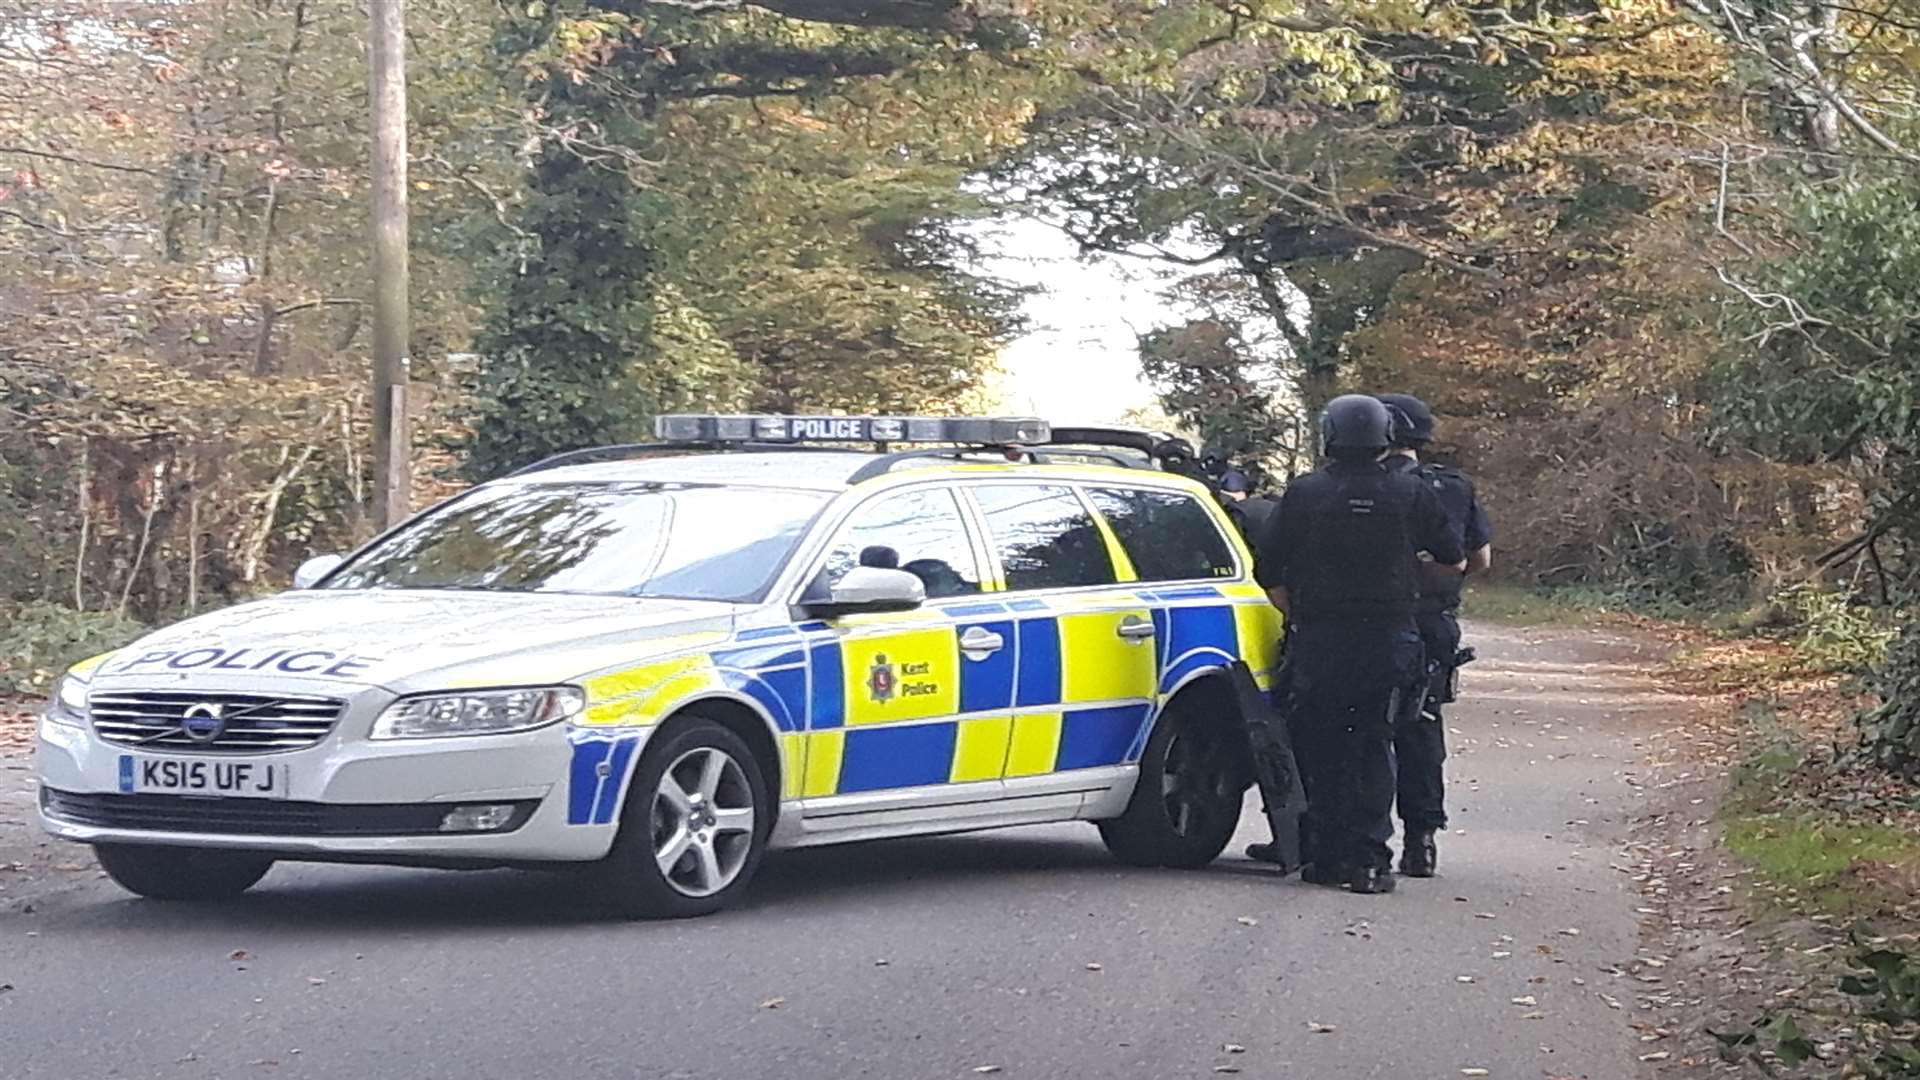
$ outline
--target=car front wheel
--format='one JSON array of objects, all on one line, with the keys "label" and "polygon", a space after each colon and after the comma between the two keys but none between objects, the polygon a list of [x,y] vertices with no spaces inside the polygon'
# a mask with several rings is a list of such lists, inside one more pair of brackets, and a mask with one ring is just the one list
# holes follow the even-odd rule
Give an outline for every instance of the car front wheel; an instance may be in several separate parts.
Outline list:
[{"label": "car front wheel", "polygon": [[603,867],[603,879],[612,903],[622,914],[639,918],[684,918],[708,914],[726,907],[745,891],[762,859],[771,822],[767,791],[758,762],[742,739],[724,726],[708,720],[696,720],[670,732],[666,738],[649,747],[630,784],[619,834]]},{"label": "car front wheel", "polygon": [[123,888],[145,898],[169,901],[201,901],[227,899],[239,896],[261,880],[271,868],[275,860],[268,856],[188,848],[115,844],[96,844],[96,858],[109,877]]}]

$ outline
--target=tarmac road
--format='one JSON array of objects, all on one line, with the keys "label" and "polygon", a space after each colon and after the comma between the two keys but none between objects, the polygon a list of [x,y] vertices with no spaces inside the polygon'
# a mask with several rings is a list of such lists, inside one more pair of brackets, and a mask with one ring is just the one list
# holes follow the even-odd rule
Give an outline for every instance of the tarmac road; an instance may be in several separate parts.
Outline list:
[{"label": "tarmac road", "polygon": [[[601,922],[568,876],[282,866],[242,902],[211,907],[135,901],[95,874],[84,851],[55,844],[16,861],[0,896],[0,1076],[11,1078],[621,1078],[1010,1078],[1156,1080],[1226,1074],[1309,1080],[1574,1077],[1625,1080],[1639,1070],[1633,978],[1612,972],[1635,953],[1639,902],[1617,854],[1639,805],[1640,734],[1667,705],[1640,670],[1653,648],[1611,633],[1471,627],[1482,660],[1464,673],[1469,698],[1455,708],[1451,792],[1456,833],[1442,839],[1442,877],[1369,898],[1280,880],[1237,854],[1263,827],[1252,799],[1231,855],[1204,872],[1137,871],[1114,865],[1089,826],[1058,826],[774,856],[746,908],[690,924]],[[24,772],[0,772],[0,815],[23,809]]]}]

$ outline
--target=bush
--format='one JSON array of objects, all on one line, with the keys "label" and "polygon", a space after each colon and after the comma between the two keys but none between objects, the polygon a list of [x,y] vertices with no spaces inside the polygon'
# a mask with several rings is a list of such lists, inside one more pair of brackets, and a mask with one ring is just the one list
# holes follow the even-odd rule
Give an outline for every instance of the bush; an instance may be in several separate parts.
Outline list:
[{"label": "bush", "polygon": [[1794,649],[1809,666],[1820,672],[1862,674],[1878,669],[1887,661],[1889,649],[1899,634],[1886,611],[1857,604],[1846,593],[1825,588],[1811,582],[1803,582],[1776,592],[1770,600],[1782,623],[1791,629]]},{"label": "bush", "polygon": [[146,631],[145,625],[107,612],[83,612],[51,603],[38,602],[12,606],[5,613],[6,624],[0,628],[0,692],[19,694],[45,694],[55,678],[74,662],[120,647]]},{"label": "bush", "polygon": [[1888,651],[1885,662],[1869,679],[1869,686],[1882,702],[1879,706],[1862,714],[1858,720],[1863,736],[1862,750],[1875,763],[1893,772],[1910,777],[1920,775],[1920,625],[1909,624]]}]

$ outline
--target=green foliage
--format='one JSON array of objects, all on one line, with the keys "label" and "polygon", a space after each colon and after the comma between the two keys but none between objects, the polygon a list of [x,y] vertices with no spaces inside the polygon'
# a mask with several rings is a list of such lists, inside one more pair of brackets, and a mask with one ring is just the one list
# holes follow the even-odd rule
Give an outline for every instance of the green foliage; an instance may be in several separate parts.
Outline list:
[{"label": "green foliage", "polygon": [[555,452],[635,438],[644,418],[661,403],[660,387],[638,363],[648,350],[654,310],[648,276],[658,262],[628,176],[620,170],[585,160],[566,148],[554,146],[543,151],[519,223],[535,239],[536,249],[506,272],[497,303],[475,345],[487,359],[480,375],[466,469],[473,479],[488,479]]},{"label": "green foliage", "polygon": [[[1911,546],[1920,533],[1920,476],[1911,457],[1920,442],[1920,326],[1911,315],[1920,301],[1920,189],[1905,174],[1827,186],[1801,195],[1788,222],[1802,243],[1791,255],[1751,265],[1750,302],[1730,305],[1725,322],[1729,344],[1712,371],[1720,439],[1787,461],[1851,460],[1868,479],[1869,529],[1849,550],[1853,557],[1870,559],[1880,588],[1898,605],[1914,601],[1920,566]],[[1868,758],[1906,775],[1920,774],[1920,633],[1909,624],[1896,640],[1880,627],[1859,627],[1830,609],[1812,645],[1849,670],[1871,666],[1882,649],[1886,658],[1870,682],[1883,703],[1859,717]]]},{"label": "green foliage", "polygon": [[1885,663],[1869,678],[1869,685],[1881,701],[1879,705],[1862,713],[1857,721],[1863,735],[1862,753],[1878,765],[1909,778],[1920,777],[1920,624],[1909,622],[1889,647]]},{"label": "green foliage", "polygon": [[1186,430],[1198,435],[1202,446],[1260,474],[1268,471],[1271,462],[1296,449],[1297,417],[1280,410],[1275,386],[1262,384],[1259,369],[1268,364],[1251,354],[1237,327],[1212,318],[1154,331],[1139,338],[1142,371],[1158,392],[1161,407]]},{"label": "green foliage", "polygon": [[924,12],[796,1],[766,9],[662,8],[641,22],[610,4],[579,2],[540,6],[502,25],[499,43],[524,69],[540,147],[514,222],[525,242],[493,289],[498,300],[477,349],[484,357],[466,471],[480,478],[553,451],[641,436],[650,415],[674,408],[888,411],[954,408],[979,386],[999,347],[1017,327],[1018,294],[971,271],[966,243],[949,225],[986,209],[962,190],[967,174],[1013,140],[1054,77],[1048,66],[1011,62],[1030,45],[1001,22],[974,24],[971,42]]},{"label": "green foliage", "polygon": [[[1849,934],[1851,945],[1846,958],[1848,972],[1838,978],[1838,991],[1854,1000],[1850,1011],[1864,1029],[1866,1049],[1847,1065],[1845,1074],[1868,1080],[1920,1080],[1920,961],[1867,927],[1855,927]],[[1791,1015],[1764,1015],[1747,1029],[1708,1032],[1720,1043],[1723,1058],[1732,1062],[1754,1062],[1770,1075],[1774,1072],[1769,1056],[1790,1069],[1822,1057],[1824,1051]]]},{"label": "green foliage", "polygon": [[1805,245],[1788,256],[1751,267],[1751,289],[1763,302],[1728,305],[1726,320],[1727,349],[1712,372],[1722,436],[1778,457],[1804,460],[1851,455],[1872,442],[1914,448],[1920,429],[1920,330],[1912,315],[1920,301],[1920,186],[1902,177],[1823,189],[1800,198],[1790,223]]},{"label": "green foliage", "polygon": [[124,645],[147,631],[145,625],[104,612],[81,612],[54,603],[38,602],[8,606],[0,630],[0,692],[19,694],[45,694],[54,680],[74,663]]},{"label": "green foliage", "polygon": [[1794,649],[1812,670],[1821,672],[1863,674],[1880,666],[1886,658],[1889,647],[1899,635],[1884,610],[1874,608],[1843,591],[1824,587],[1814,582],[1801,582],[1774,593],[1770,604],[1781,612],[1791,629]]}]

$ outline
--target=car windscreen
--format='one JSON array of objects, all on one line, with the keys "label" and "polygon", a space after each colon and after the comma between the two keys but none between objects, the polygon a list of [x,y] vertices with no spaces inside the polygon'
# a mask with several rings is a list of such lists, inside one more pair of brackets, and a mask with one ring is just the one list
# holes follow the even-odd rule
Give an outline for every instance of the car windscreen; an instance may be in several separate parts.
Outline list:
[{"label": "car windscreen", "polygon": [[325,580],[325,589],[436,589],[586,594],[744,602],[759,602],[828,498],[825,494],[718,486],[647,483],[553,483],[479,488],[369,548]]}]

